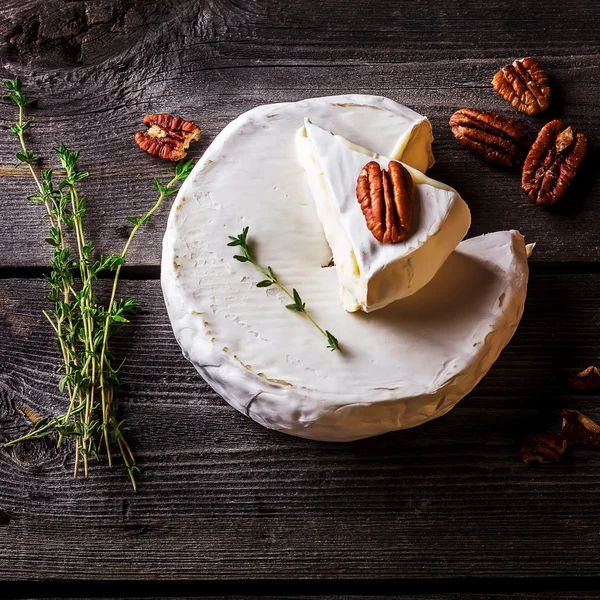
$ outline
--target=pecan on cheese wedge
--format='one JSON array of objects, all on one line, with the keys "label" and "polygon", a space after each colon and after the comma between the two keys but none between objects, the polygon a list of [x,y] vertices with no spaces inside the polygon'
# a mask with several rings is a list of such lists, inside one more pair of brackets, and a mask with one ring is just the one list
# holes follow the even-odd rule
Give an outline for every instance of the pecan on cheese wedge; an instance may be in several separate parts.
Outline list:
[{"label": "pecan on cheese wedge", "polygon": [[390,161],[387,170],[381,168],[377,162],[371,161],[364,166],[358,177],[356,192],[368,228],[376,239],[382,243],[396,243],[402,241],[411,234],[413,229],[414,195],[414,185],[409,172],[400,162]]}]

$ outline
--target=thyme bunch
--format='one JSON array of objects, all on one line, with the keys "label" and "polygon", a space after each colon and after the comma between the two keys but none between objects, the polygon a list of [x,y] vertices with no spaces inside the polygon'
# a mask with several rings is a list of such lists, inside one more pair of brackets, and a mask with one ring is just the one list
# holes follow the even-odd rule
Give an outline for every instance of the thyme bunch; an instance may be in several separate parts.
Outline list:
[{"label": "thyme bunch", "polygon": [[332,351],[341,351],[338,341],[335,336],[328,331],[321,328],[306,309],[306,305],[294,287],[291,294],[281,283],[276,276],[271,267],[262,268],[251,253],[247,239],[249,227],[245,227],[238,236],[228,236],[231,241],[227,245],[231,247],[240,247],[242,254],[234,255],[233,258],[240,262],[248,262],[254,266],[265,278],[256,284],[258,288],[266,288],[275,285],[291,299],[292,303],[286,305],[286,309],[303,314],[327,340],[327,347]]},{"label": "thyme bunch", "polygon": [[[16,153],[16,167],[26,164],[38,189],[27,198],[33,202],[44,206],[50,232],[45,240],[53,249],[50,272],[46,277],[50,290],[47,299],[54,305],[52,310],[42,312],[53,328],[62,358],[60,368],[59,391],[68,394],[68,406],[65,412],[55,417],[39,419],[26,434],[3,445],[10,446],[27,439],[38,439],[54,433],[58,434],[58,447],[67,436],[75,440],[74,476],[78,475],[83,464],[83,474],[88,477],[90,456],[99,459],[105,454],[108,464],[112,466],[112,449],[117,449],[135,490],[139,469],[125,435],[129,428],[124,420],[119,419],[115,393],[123,384],[121,373],[125,360],[115,364],[109,345],[110,340],[128,321],[127,317],[137,306],[133,297],[116,299],[120,273],[135,235],[161,205],[164,199],[177,191],[176,184],[186,179],[192,168],[192,161],[177,163],[174,177],[165,185],[154,179],[159,196],[152,208],[140,217],[125,217],[134,226],[123,249],[117,254],[98,255],[94,243],[86,237],[84,226],[87,200],[80,192],[79,185],[90,174],[77,168],[80,151],[70,151],[61,141],[57,149],[60,177],[52,170],[38,170],[33,166],[39,159],[26,146],[25,133],[32,126],[32,120],[24,121],[24,110],[33,103],[22,94],[20,77],[2,83],[7,91],[2,97],[18,106],[18,121],[9,128],[18,137],[21,149]],[[109,272],[113,279],[110,300],[106,307],[99,304],[95,287],[98,276]]]}]

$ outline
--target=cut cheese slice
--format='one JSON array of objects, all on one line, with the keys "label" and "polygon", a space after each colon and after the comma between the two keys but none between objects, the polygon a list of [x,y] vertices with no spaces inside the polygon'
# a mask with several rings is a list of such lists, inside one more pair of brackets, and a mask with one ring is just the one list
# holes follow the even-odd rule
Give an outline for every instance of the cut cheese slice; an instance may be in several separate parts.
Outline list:
[{"label": "cut cheese slice", "polygon": [[[523,311],[527,280],[527,258],[522,237],[517,232],[501,232],[462,242],[429,284],[415,294],[372,313],[347,313],[340,304],[336,270],[320,266],[331,256],[304,173],[296,158],[294,137],[305,116],[350,139],[363,128],[361,143],[389,156],[412,122],[403,118],[405,109],[376,97],[348,96],[256,108],[228,125],[215,139],[183,185],[172,208],[164,239],[161,278],[165,301],[176,338],[186,356],[207,381],[231,405],[264,426],[298,436],[320,440],[347,441],[417,425],[445,413],[477,384],[512,336]],[[255,256],[262,265],[270,265],[284,285],[297,288],[313,317],[339,339],[343,353],[327,351],[325,340],[305,317],[285,309],[290,300],[274,288],[256,288],[261,276],[250,265],[233,260],[227,235],[236,235],[247,225]],[[397,139],[385,128],[397,123]]]},{"label": "cut cheese slice", "polygon": [[297,135],[298,157],[306,172],[319,217],[332,253],[341,289],[343,306],[349,312],[360,310],[371,312],[401,298],[411,295],[428,283],[466,234],[470,225],[470,213],[466,204],[455,190],[426,176],[405,164],[414,182],[415,229],[403,242],[386,245],[378,241],[369,230],[356,195],[357,177],[367,162],[376,161],[386,170],[391,159],[372,152],[324,129],[307,119]]}]

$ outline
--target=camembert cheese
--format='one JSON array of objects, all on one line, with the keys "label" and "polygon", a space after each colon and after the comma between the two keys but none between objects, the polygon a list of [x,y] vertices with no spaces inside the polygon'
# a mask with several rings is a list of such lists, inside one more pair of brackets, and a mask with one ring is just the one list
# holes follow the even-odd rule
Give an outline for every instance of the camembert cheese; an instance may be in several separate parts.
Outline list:
[{"label": "camembert cheese", "polygon": [[350,312],[361,310],[371,312],[416,292],[428,283],[467,233],[470,225],[470,212],[465,202],[455,190],[406,165],[414,184],[414,193],[416,228],[403,242],[391,244],[384,244],[375,239],[367,227],[356,193],[356,184],[359,173],[368,161],[376,161],[386,170],[391,159],[356,145],[339,135],[335,135],[306,119],[297,136],[298,157],[305,170],[323,229],[332,252],[340,286],[344,308]]},{"label": "camembert cheese", "polygon": [[[164,238],[161,275],[164,296],[172,326],[183,352],[208,383],[232,406],[264,426],[294,435],[320,440],[347,441],[414,426],[444,414],[478,383],[513,335],[523,311],[527,285],[528,265],[523,239],[517,232],[499,232],[461,242],[425,288],[372,313],[347,313],[339,300],[339,287],[335,269],[322,267],[331,256],[304,172],[296,157],[295,136],[305,117],[335,133],[383,155],[401,159],[413,154],[412,166],[428,167],[431,136],[422,138],[416,132],[429,130],[425,118],[389,100],[371,96],[351,95],[258,107],[234,120],[216,137],[180,190],[172,208]],[[237,235],[247,225],[254,255],[261,264],[270,265],[284,285],[297,288],[314,318],[337,336],[343,352],[328,352],[324,339],[303,316],[285,309],[290,300],[273,286],[265,289],[255,287],[261,277],[249,265],[234,260],[227,235]]]}]

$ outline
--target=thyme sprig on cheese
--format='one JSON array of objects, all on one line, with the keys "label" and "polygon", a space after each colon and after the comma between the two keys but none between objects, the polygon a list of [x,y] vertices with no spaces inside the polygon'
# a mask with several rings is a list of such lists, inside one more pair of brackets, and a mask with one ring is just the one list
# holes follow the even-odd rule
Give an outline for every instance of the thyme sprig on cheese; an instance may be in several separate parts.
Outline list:
[{"label": "thyme sprig on cheese", "polygon": [[[115,366],[109,344],[110,340],[128,321],[127,316],[137,307],[134,297],[117,299],[117,287],[121,270],[134,237],[141,226],[147,222],[166,197],[176,192],[175,184],[186,179],[192,168],[192,161],[178,163],[174,177],[165,185],[154,179],[159,196],[150,210],[140,217],[125,217],[134,226],[123,249],[118,254],[98,255],[94,244],[85,235],[86,197],[80,194],[79,184],[90,174],[77,168],[80,151],[70,151],[61,141],[57,151],[63,179],[57,178],[53,170],[37,170],[33,165],[39,160],[26,145],[24,133],[32,126],[32,120],[24,121],[24,109],[33,103],[22,94],[20,77],[2,83],[8,92],[1,97],[12,102],[19,108],[18,122],[11,126],[11,131],[18,136],[21,149],[17,153],[17,167],[26,164],[38,189],[27,199],[44,206],[49,225],[49,234],[45,240],[53,249],[50,273],[46,277],[50,290],[48,300],[54,304],[54,310],[42,312],[55,332],[63,362],[58,369],[61,374],[58,385],[60,391],[68,394],[68,408],[59,416],[38,419],[27,433],[4,444],[10,446],[25,440],[38,439],[54,433],[58,434],[57,446],[61,446],[65,436],[75,440],[74,476],[78,475],[83,464],[83,474],[88,477],[90,456],[100,459],[103,455],[112,466],[112,450],[118,450],[135,490],[139,469],[125,435],[129,428],[119,416],[115,393],[123,384],[121,373],[125,360]],[[112,291],[107,308],[99,304],[96,294],[97,277],[112,272]]]},{"label": "thyme sprig on cheese", "polygon": [[337,338],[328,331],[321,328],[306,309],[306,305],[294,287],[291,294],[280,282],[271,268],[272,267],[263,268],[255,259],[251,253],[248,244],[247,239],[249,227],[245,227],[239,236],[228,236],[230,240],[228,246],[240,248],[243,254],[234,255],[233,258],[240,262],[249,262],[266,278],[255,284],[260,288],[265,288],[275,285],[289,297],[293,302],[286,305],[287,309],[304,315],[328,341],[327,347],[332,351],[341,351]]}]

